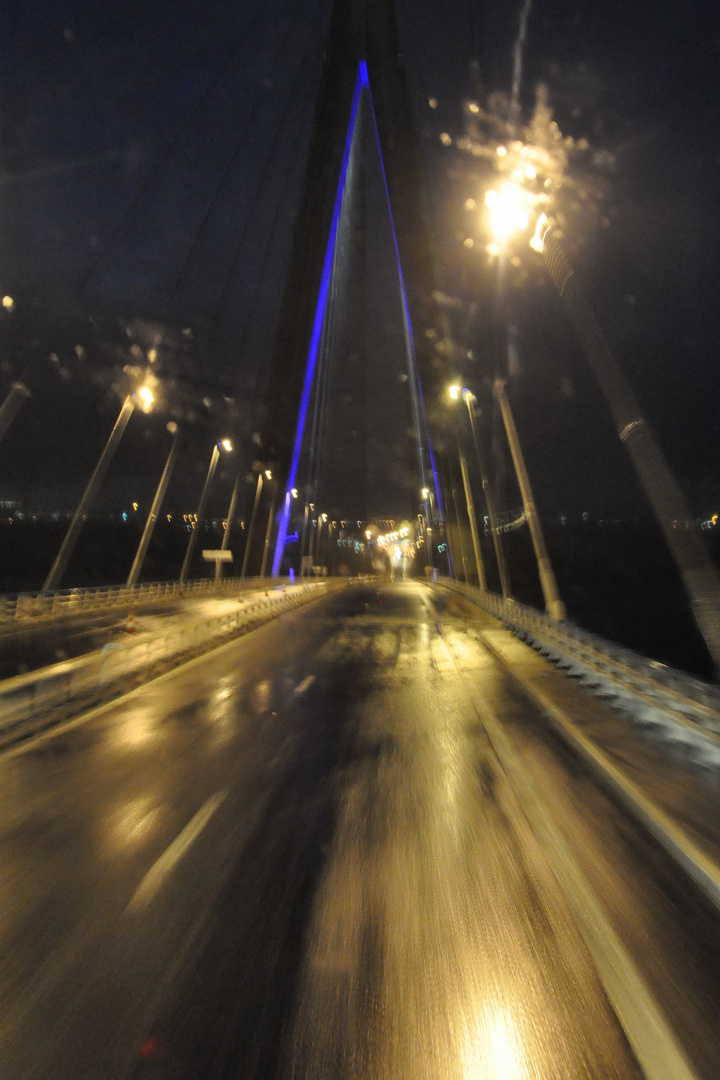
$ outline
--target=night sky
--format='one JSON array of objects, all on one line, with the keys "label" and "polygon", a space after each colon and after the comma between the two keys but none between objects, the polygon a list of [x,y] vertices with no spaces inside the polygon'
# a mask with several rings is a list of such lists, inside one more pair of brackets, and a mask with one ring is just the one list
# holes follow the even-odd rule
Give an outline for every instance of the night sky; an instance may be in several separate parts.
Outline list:
[{"label": "night sky", "polygon": [[[223,503],[236,468],[249,469],[262,450],[263,396],[316,102],[330,5],[328,0],[143,0],[6,0],[0,16],[0,291],[17,302],[1,319],[0,394],[22,377],[34,393],[0,447],[0,496],[47,508],[73,505],[109,431],[134,370],[152,365],[163,387],[161,408],[149,416],[134,415],[100,501],[110,509],[131,498],[148,502],[168,448],[166,422],[177,418],[186,430],[184,457],[167,499],[186,510],[196,499],[213,442],[229,430],[238,442],[237,459],[223,463],[216,496]],[[531,120],[541,83],[561,134],[589,144],[567,164],[571,184],[561,194],[568,248],[606,333],[698,516],[720,511],[718,404],[720,400],[719,327],[718,71],[720,31],[715,5],[689,2],[672,8],[536,0],[528,9],[519,85],[518,131]],[[476,390],[488,439],[497,436],[498,420],[486,387],[498,364],[490,269],[481,244],[462,246],[479,229],[462,204],[481,195],[489,176],[462,144],[471,129],[469,101],[507,113],[521,5],[397,0],[396,10],[416,117],[436,251],[436,288],[446,327],[415,327],[416,334],[435,333],[444,364]],[[541,506],[548,511],[623,515],[642,508],[642,498],[540,259],[523,246],[520,269],[509,275],[507,306],[514,327],[509,386]],[[374,433],[366,473],[367,510],[388,513],[388,489],[404,500],[414,480],[401,444],[383,474],[381,454],[393,447],[393,431]],[[371,282],[390,281],[386,223],[380,214],[369,245],[378,260],[368,269]],[[366,412],[377,426],[389,397],[374,376],[366,381]],[[382,314],[391,382],[400,329]],[[429,400],[428,411],[442,436],[442,405]]]}]

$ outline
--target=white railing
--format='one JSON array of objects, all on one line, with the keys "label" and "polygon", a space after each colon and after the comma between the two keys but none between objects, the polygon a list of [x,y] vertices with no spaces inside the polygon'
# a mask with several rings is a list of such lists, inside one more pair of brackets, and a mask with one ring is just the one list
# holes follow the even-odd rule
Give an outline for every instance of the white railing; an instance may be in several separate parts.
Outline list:
[{"label": "white railing", "polygon": [[289,579],[234,578],[221,580],[205,579],[183,583],[175,581],[147,583],[130,587],[123,585],[59,590],[54,592],[42,592],[24,593],[0,596],[0,626],[20,620],[63,617],[84,612],[91,613],[105,609],[176,598],[199,598],[207,596],[231,596],[241,591],[263,588],[273,588],[279,584],[289,585]]},{"label": "white railing", "polygon": [[109,699],[137,680],[141,673],[151,675],[154,669],[168,667],[173,660],[177,662],[187,655],[206,650],[230,633],[250,629],[290,609],[345,586],[347,582],[337,579],[327,579],[288,587],[276,585],[254,596],[238,607],[214,617],[198,619],[168,617],[166,630],[133,636],[80,657],[62,662],[0,682],[0,734],[26,733],[27,724],[73,702],[85,705]]},{"label": "white railing", "polygon": [[703,752],[716,764],[720,758],[720,687],[653,660],[565,621],[557,622],[544,613],[525,605],[453,580],[442,578],[437,585],[463,594],[514,631],[516,635],[571,675],[580,678],[603,696],[616,699],[641,722],[665,727],[671,725],[693,742],[693,733],[703,733]]}]

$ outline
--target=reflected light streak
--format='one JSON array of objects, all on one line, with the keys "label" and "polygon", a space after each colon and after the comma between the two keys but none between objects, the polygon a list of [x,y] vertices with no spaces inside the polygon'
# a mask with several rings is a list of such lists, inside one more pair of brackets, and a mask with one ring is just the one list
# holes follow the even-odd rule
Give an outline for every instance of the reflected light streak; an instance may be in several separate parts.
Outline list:
[{"label": "reflected light streak", "polygon": [[468,1032],[466,1052],[463,1056],[463,1080],[524,1080],[534,1074],[528,1070],[523,1044],[510,1011],[506,1009],[489,1012],[479,1020],[474,1032]]},{"label": "reflected light streak", "polygon": [[108,738],[114,750],[135,750],[144,748],[160,740],[162,736],[158,728],[156,715],[148,709],[139,708],[130,711],[123,717],[115,727],[108,732]]},{"label": "reflected light streak", "polygon": [[129,848],[141,845],[155,832],[159,824],[160,810],[149,796],[137,798],[117,808],[106,823],[107,832],[106,837],[108,845],[112,853],[123,852]]}]

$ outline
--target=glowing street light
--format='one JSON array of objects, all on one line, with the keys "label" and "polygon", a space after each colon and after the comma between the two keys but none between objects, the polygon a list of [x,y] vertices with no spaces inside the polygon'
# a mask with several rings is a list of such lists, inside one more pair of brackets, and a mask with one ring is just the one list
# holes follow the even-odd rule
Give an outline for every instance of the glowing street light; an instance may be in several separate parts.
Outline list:
[{"label": "glowing street light", "polygon": [[491,232],[496,243],[505,244],[514,233],[523,232],[528,228],[530,217],[531,194],[519,184],[507,183],[498,191],[491,189],[485,193],[485,205],[488,210],[488,221]]}]

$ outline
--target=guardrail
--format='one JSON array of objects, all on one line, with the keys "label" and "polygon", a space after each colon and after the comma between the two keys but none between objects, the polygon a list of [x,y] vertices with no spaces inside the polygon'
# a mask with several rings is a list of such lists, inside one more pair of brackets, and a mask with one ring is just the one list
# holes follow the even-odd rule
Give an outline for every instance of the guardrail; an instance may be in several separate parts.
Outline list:
[{"label": "guardrail", "polygon": [[720,687],[653,660],[565,621],[559,622],[528,606],[450,579],[440,578],[438,585],[462,594],[487,612],[497,617],[519,637],[573,677],[580,679],[601,696],[615,700],[616,704],[630,712],[639,723],[662,727],[678,740],[694,744],[706,762],[715,766],[720,762]]},{"label": "guardrail", "polygon": [[28,734],[33,722],[57,710],[64,714],[71,702],[83,709],[110,699],[159,668],[167,668],[188,655],[207,650],[231,632],[251,629],[287,610],[346,586],[346,580],[331,579],[286,587],[281,585],[269,586],[267,592],[232,610],[210,619],[168,619],[168,629],[160,633],[150,633],[109,645],[88,654],[0,682],[0,741],[5,742]]},{"label": "guardrail", "polygon": [[68,589],[51,592],[20,593],[0,596],[0,629],[4,625],[27,619],[55,618],[106,609],[173,598],[201,598],[207,596],[222,596],[263,587],[271,588],[278,584],[291,584],[290,579],[228,578],[217,581],[213,579],[204,579],[183,583],[176,581],[148,583],[130,587],[123,585]]}]

